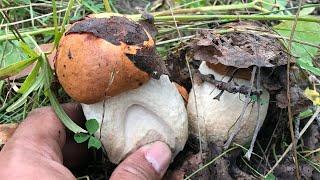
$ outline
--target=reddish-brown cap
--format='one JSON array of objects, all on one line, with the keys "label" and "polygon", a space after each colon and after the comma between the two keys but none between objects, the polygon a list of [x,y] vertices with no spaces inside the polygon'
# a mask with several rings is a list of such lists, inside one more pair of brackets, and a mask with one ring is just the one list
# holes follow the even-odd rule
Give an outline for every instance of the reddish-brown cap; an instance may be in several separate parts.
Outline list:
[{"label": "reddish-brown cap", "polygon": [[150,76],[157,78],[160,75],[165,72],[160,69],[165,66],[161,62],[155,61],[153,57],[158,57],[155,50],[155,45],[154,41],[146,30],[140,25],[123,17],[113,17],[101,19],[88,19],[74,24],[65,34],[62,38],[59,45],[56,57],[55,66],[57,76],[62,86],[68,94],[75,100],[82,103],[91,104],[116,95],[131,89],[137,88],[149,80]]}]

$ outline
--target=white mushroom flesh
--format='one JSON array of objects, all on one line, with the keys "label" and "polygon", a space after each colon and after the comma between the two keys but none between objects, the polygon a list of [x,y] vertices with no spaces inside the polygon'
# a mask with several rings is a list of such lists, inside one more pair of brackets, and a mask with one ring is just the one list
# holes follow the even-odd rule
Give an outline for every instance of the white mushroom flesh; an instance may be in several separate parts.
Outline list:
[{"label": "white mushroom flesh", "polygon": [[[186,142],[188,134],[188,125],[187,114],[184,102],[178,91],[166,75],[162,75],[159,80],[151,79],[147,83],[136,89],[128,91],[114,97],[106,99],[105,101],[90,105],[82,104],[83,109],[86,119],[97,119],[101,128],[101,140],[107,152],[110,161],[114,163],[118,163],[130,153],[143,145],[159,140],[168,144],[175,155],[182,150]],[[98,138],[100,135],[100,131],[95,134]]]},{"label": "white mushroom flesh", "polygon": [[[245,95],[237,93],[236,95],[225,91],[220,98],[220,101],[214,99],[221,91],[214,86],[214,85],[207,82],[204,82],[200,84],[195,83],[189,95],[189,99],[187,107],[189,119],[189,129],[190,133],[198,137],[199,131],[200,128],[201,139],[207,142],[212,142],[220,144],[227,140],[229,135],[230,135],[237,120],[241,113],[244,103]],[[240,144],[248,143],[252,137],[258,118],[258,102],[252,100],[247,109],[243,117],[244,119],[244,123],[233,141]],[[260,124],[262,125],[267,113],[269,101],[269,93],[262,87],[263,92],[260,98]],[[229,77],[218,73],[208,67],[204,61],[199,67],[199,71],[203,74],[213,74],[216,80],[220,80],[226,82],[228,81]],[[236,78],[233,80],[240,85],[245,85],[250,86],[250,81]],[[193,91],[195,91],[196,101],[195,100]],[[195,102],[197,102],[197,112],[196,110],[196,106]]]}]

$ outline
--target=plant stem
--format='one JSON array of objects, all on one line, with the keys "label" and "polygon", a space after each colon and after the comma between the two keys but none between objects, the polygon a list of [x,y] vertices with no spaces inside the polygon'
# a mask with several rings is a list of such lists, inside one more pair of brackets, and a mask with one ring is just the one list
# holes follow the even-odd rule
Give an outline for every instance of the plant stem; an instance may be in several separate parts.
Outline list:
[{"label": "plant stem", "polygon": [[[219,19],[230,19],[249,20],[287,20],[294,21],[295,19],[295,15],[257,15],[251,14],[253,15],[175,15],[175,19],[178,21],[201,21]],[[302,17],[298,17],[297,21],[301,21],[314,22],[320,23],[320,19],[319,17],[311,16],[304,16]],[[173,16],[157,16],[153,18],[156,22],[160,22],[173,20]]]},{"label": "plant stem", "polygon": [[104,5],[106,12],[110,12],[111,14],[112,10],[110,4],[109,5],[109,0],[103,0]]},{"label": "plant stem", "polygon": [[[172,10],[172,13],[176,15],[176,14],[195,13],[204,12],[223,11],[233,10],[251,8],[255,8],[256,1],[254,1],[250,3],[239,4],[223,5],[211,6],[207,6],[192,8],[182,9],[178,9]],[[171,11],[169,10],[165,10],[167,11],[157,12],[152,14],[152,15],[157,16],[171,15]]]},{"label": "plant stem", "polygon": [[[293,123],[293,118],[291,106],[291,84],[290,77],[290,62],[292,58],[292,56],[289,57],[287,64],[287,90],[288,108],[288,114],[289,126],[292,143],[292,149],[293,159],[295,166],[296,179],[299,180],[301,179],[300,172],[299,164],[297,154],[296,148],[297,142],[293,128],[294,130]],[[293,23],[289,41],[288,50],[289,54],[291,54],[292,46],[292,39],[294,38],[294,34],[296,29],[297,23],[300,13],[302,2],[304,0],[299,0],[299,4],[297,12],[295,16],[295,19]]]},{"label": "plant stem", "polygon": [[[27,32],[23,32],[19,34],[23,37],[24,37],[28,35],[30,35],[30,36],[39,34],[43,33],[54,32],[55,28],[56,27],[50,27],[46,28],[40,28],[34,31]],[[9,40],[16,39],[14,35],[11,32],[10,34],[2,35],[0,37],[0,42],[5,40]]]}]

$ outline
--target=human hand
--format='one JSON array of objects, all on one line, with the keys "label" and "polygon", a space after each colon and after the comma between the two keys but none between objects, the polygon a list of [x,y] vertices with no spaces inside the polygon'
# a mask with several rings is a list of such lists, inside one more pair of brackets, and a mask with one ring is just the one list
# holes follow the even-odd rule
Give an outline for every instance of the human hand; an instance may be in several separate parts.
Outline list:
[{"label": "human hand", "polygon": [[[82,153],[78,153],[82,149],[77,147],[84,145],[69,143],[66,144],[66,132],[64,127],[55,114],[52,108],[46,107],[35,110],[30,113],[28,117],[21,123],[12,137],[3,148],[0,153],[0,179],[76,179],[73,175],[63,164],[63,158],[65,155],[62,150],[64,146],[69,152],[72,148],[78,152],[68,154],[79,155],[75,160],[79,160]],[[116,168],[110,179],[115,179],[120,180],[124,179],[141,180],[161,179],[170,163],[171,157],[171,152],[168,146],[161,142],[157,142],[142,147],[130,155]],[[69,116],[75,121],[79,121],[84,119],[80,106],[73,104],[68,104],[63,107]]]}]

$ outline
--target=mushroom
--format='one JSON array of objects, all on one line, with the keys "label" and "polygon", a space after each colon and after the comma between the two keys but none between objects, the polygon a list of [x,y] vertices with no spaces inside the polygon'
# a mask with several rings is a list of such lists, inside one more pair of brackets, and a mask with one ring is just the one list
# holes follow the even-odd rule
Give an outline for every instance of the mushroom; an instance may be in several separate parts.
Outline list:
[{"label": "mushroom", "polygon": [[[241,113],[243,105],[243,100],[245,99],[245,95],[241,94],[236,94],[225,92],[220,96],[220,100],[214,99],[221,91],[212,84],[208,82],[201,83],[194,83],[194,84],[190,93],[187,108],[189,120],[190,133],[197,137],[199,128],[202,140],[206,140],[206,142],[213,142],[221,146],[228,138],[233,129],[234,126]],[[243,117],[245,121],[238,134],[234,137],[234,142],[243,145],[250,141],[254,132],[257,121],[258,113],[257,109],[258,107],[257,102],[253,101],[249,104]],[[227,82],[230,77],[226,75],[227,67],[221,64],[216,65],[211,63],[202,62],[199,68],[200,73],[205,75],[210,74],[214,75],[215,79],[220,81]],[[248,70],[242,69],[238,76],[232,80],[238,83],[238,84],[250,86],[250,76]],[[268,108],[268,103],[260,103],[260,115],[261,125],[266,116]],[[269,102],[269,94],[263,87],[262,92],[260,97],[263,102]],[[198,128],[198,123],[200,127]]]},{"label": "mushroom", "polygon": [[101,130],[95,134],[101,138],[102,143],[106,150],[109,158],[114,163],[118,163],[131,152],[143,145],[159,140],[168,144],[175,155],[183,149],[188,136],[187,121],[187,114],[183,100],[174,84],[169,79],[167,70],[163,62],[157,54],[155,48],[155,43],[148,31],[140,24],[123,17],[115,16],[110,18],[92,18],[75,23],[63,36],[58,47],[55,64],[56,73],[60,83],[69,96],[82,104],[83,110],[87,119],[98,119]]}]

